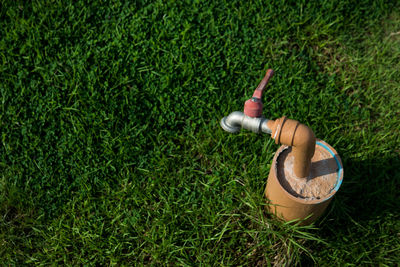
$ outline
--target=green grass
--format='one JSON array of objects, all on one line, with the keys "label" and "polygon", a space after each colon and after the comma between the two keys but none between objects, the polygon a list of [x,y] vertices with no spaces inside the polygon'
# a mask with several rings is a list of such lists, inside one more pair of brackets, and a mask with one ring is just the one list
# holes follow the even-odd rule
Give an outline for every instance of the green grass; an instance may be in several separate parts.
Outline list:
[{"label": "green grass", "polygon": [[[305,1],[282,2],[210,1],[133,1],[129,3],[98,1],[1,1],[0,11],[0,259],[6,265],[60,264],[73,265],[242,265],[317,264],[323,266],[346,265],[397,265],[400,261],[400,212],[398,207],[400,182],[400,7],[396,2],[366,1],[329,1],[323,4]],[[236,135],[225,133],[218,124],[221,117],[242,108],[269,67],[277,71],[264,96],[264,115],[272,119],[285,115],[311,126],[317,136],[331,144],[341,155],[344,165],[344,182],[324,217],[312,226],[302,227],[281,223],[265,212],[263,192],[273,155],[278,147],[269,137],[244,131]]]}]

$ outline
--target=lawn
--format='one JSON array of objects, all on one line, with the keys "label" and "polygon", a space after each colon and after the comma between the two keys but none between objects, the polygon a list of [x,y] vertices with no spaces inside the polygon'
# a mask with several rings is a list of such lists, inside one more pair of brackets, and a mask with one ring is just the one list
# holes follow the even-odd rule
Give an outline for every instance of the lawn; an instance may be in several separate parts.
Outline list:
[{"label": "lawn", "polygon": [[[294,265],[349,266],[372,265],[393,266],[400,262],[400,6],[397,1],[231,1],[0,1],[0,260],[5,265],[223,265]],[[263,194],[272,158],[278,147],[269,136],[244,131],[235,135],[222,131],[218,121],[232,111],[241,110],[269,67],[276,71],[264,95],[264,116],[274,119],[284,115],[309,125],[319,138],[331,144],[341,156],[344,166],[344,182],[324,216],[310,227],[281,223],[265,211],[266,200]]]}]

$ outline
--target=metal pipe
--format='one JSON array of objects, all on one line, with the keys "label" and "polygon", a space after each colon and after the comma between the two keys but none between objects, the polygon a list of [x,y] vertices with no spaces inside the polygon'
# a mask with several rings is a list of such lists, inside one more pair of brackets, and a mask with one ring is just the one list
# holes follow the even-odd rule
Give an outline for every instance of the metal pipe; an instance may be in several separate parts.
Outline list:
[{"label": "metal pipe", "polygon": [[220,124],[222,128],[226,131],[231,133],[235,133],[239,132],[243,128],[249,130],[256,133],[265,132],[263,133],[271,134],[272,131],[267,124],[269,120],[263,117],[250,117],[239,111],[235,111],[227,116],[221,119]]}]

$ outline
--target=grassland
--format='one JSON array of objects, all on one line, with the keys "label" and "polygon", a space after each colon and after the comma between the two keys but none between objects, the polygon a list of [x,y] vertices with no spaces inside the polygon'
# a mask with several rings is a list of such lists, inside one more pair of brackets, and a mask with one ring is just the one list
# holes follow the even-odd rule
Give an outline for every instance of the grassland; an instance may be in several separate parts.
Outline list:
[{"label": "grassland", "polygon": [[[304,1],[127,1],[0,1],[0,258],[5,265],[210,265],[307,265],[392,266],[400,262],[400,171],[400,8],[396,1],[333,1],[324,3]],[[269,67],[277,72],[264,95],[265,117],[275,118],[285,115],[311,126],[317,136],[331,144],[342,157],[345,173],[344,182],[324,217],[312,226],[303,227],[280,223],[265,212],[263,193],[272,158],[277,146],[270,138],[244,131],[236,135],[227,134],[219,126],[219,119],[235,110],[240,110]]]}]

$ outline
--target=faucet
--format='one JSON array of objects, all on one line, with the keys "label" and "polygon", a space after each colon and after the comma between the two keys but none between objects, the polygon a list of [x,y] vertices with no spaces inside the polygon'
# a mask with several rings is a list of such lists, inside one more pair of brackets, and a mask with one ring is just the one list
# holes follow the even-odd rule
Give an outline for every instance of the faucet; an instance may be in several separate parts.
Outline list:
[{"label": "faucet", "polygon": [[273,69],[268,69],[265,76],[260,83],[254,92],[252,98],[248,99],[245,103],[243,112],[239,111],[234,111],[227,116],[222,118],[220,122],[221,127],[226,131],[230,133],[237,133],[243,128],[258,133],[263,133],[270,134],[277,144],[287,145],[292,147],[291,153],[294,158],[293,170],[295,175],[299,178],[306,178],[309,176],[311,161],[315,151],[316,142],[316,138],[312,130],[307,126],[295,120],[289,119],[284,116],[275,120],[266,119],[262,114],[263,109],[262,96],[263,92],[274,73]]},{"label": "faucet", "polygon": [[300,225],[308,225],[320,217],[342,184],[343,178],[343,167],[340,157],[334,148],[324,141],[316,138],[313,131],[307,126],[295,120],[289,119],[284,116],[274,120],[266,119],[262,114],[263,105],[262,100],[262,94],[273,74],[273,70],[269,69],[251,98],[245,102],[244,111],[235,111],[221,119],[220,123],[223,129],[230,133],[237,133],[243,128],[258,133],[270,134],[277,144],[282,144],[273,158],[264,194],[268,201],[267,209],[278,217],[288,222],[296,222],[301,219]]}]

